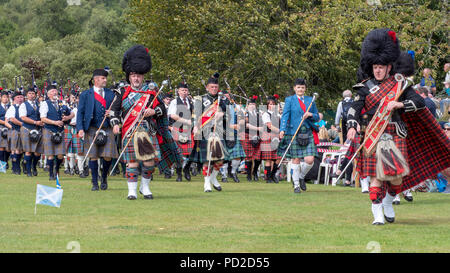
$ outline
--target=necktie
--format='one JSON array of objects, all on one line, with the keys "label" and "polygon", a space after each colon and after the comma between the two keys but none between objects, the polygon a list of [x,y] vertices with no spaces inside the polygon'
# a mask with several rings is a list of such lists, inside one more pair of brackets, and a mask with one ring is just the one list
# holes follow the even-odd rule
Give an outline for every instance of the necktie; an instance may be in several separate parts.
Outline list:
[{"label": "necktie", "polygon": [[183,104],[186,105],[187,105],[185,97],[183,100]]}]

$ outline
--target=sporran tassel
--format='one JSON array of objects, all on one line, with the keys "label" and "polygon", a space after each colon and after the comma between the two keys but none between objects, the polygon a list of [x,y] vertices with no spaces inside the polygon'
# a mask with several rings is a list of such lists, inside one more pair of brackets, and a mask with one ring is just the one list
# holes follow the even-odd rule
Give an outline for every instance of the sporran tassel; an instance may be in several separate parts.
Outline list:
[{"label": "sporran tassel", "polygon": [[208,139],[207,152],[207,160],[215,161],[222,160],[224,159],[223,146],[222,142],[218,136],[217,135],[213,135]]},{"label": "sporran tassel", "polygon": [[133,143],[136,156],[136,159],[142,161],[147,161],[153,159],[157,156],[157,152],[154,147],[152,143],[149,135],[146,131],[138,129],[134,136]]},{"label": "sporran tassel", "polygon": [[388,134],[383,134],[380,139],[377,145],[376,152],[377,161],[376,166],[377,179],[381,181],[389,181],[396,180],[405,176],[408,175],[410,170],[406,161],[404,157],[400,151],[396,146],[392,136]]}]

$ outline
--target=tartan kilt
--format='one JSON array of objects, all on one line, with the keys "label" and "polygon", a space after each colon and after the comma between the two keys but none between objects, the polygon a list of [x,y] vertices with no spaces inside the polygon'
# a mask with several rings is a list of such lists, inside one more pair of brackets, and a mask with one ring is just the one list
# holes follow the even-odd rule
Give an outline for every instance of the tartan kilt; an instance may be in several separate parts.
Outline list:
[{"label": "tartan kilt", "polygon": [[65,136],[64,140],[66,149],[67,149],[67,153],[71,153],[76,154],[81,153],[83,152],[81,139],[78,136],[75,126],[69,125],[67,125],[64,130],[65,130]]},{"label": "tartan kilt", "polygon": [[159,162],[162,158],[161,157],[161,153],[160,148],[158,144],[158,141],[156,135],[150,137],[151,139],[151,141],[154,147],[157,152],[157,158],[154,159]]},{"label": "tartan kilt", "polygon": [[13,151],[17,150],[22,151],[22,145],[20,137],[20,131],[17,131],[13,129],[10,129],[8,133],[8,143],[9,151]]},{"label": "tartan kilt", "polygon": [[277,155],[277,148],[279,147],[272,147],[271,143],[273,138],[278,137],[278,136],[267,133],[263,135],[260,148],[261,152],[261,159],[264,160],[274,160],[281,159],[281,157]]},{"label": "tartan kilt", "polygon": [[43,136],[40,137],[39,141],[35,143],[31,142],[29,135],[30,135],[30,130],[24,127],[21,127],[20,131],[20,135],[22,146],[22,151],[25,152],[32,152],[42,154],[44,151],[42,143],[43,143]]},{"label": "tartan kilt", "polygon": [[224,161],[230,161],[237,158],[245,158],[246,156],[240,140],[236,139],[236,143],[233,148],[227,148],[225,140],[222,140],[225,151],[225,156]]},{"label": "tartan kilt", "polygon": [[[366,156],[363,151],[361,151],[358,160],[357,169],[361,177],[365,177],[367,176],[376,177],[376,150],[370,156]],[[400,151],[404,157],[407,163],[408,159],[407,146],[406,139],[401,137],[397,135],[396,130],[394,124],[388,124],[384,132],[393,136],[393,139],[396,146]]]},{"label": "tartan kilt", "polygon": [[207,162],[207,140],[203,139],[201,140],[194,140],[194,146],[191,153],[189,157],[189,161],[195,162],[198,163],[202,163]]},{"label": "tartan kilt", "polygon": [[116,143],[112,128],[106,128],[102,129],[107,133],[107,142],[104,146],[100,146],[93,144],[91,149],[88,155],[85,155],[89,149],[89,147],[94,140],[95,133],[98,129],[91,126],[85,134],[84,148],[83,155],[84,155],[90,158],[99,158],[103,157],[112,158],[118,158],[118,152]]},{"label": "tartan kilt", "polygon": [[247,161],[256,160],[261,160],[261,149],[260,151],[261,146],[261,142],[259,143],[257,147],[255,147],[252,145],[248,134],[247,135],[246,133],[244,138],[242,138],[242,144],[246,158],[245,160]]},{"label": "tartan kilt", "polygon": [[171,131],[173,139],[176,143],[179,148],[180,152],[183,156],[189,156],[194,146],[193,135],[192,133],[189,141],[185,143],[181,143],[178,141],[179,137],[179,129],[173,126]]},{"label": "tartan kilt", "polygon": [[[309,130],[310,134],[309,135],[309,141],[308,145],[304,146],[299,145],[296,139],[293,140],[288,152],[286,154],[285,158],[303,158],[307,156],[317,156],[318,154],[316,145],[314,143],[314,138],[311,130]],[[277,152],[278,156],[282,157],[286,150],[293,136],[291,135],[285,135],[280,142]],[[308,129],[302,127],[299,133],[306,133]]]},{"label": "tartan kilt", "polygon": [[[66,153],[64,144],[64,140],[59,144],[54,144],[51,140],[52,133],[49,129],[43,128],[42,133],[43,133],[42,140],[42,144],[44,148],[44,155],[48,156],[61,155],[65,155]],[[64,130],[63,133],[64,135]]]},{"label": "tartan kilt", "polygon": [[[8,149],[9,148],[8,141],[8,137],[4,138],[0,136],[0,148],[4,148]],[[5,128],[7,127],[0,126],[0,129]],[[8,136],[9,134],[9,128],[8,130]]]}]

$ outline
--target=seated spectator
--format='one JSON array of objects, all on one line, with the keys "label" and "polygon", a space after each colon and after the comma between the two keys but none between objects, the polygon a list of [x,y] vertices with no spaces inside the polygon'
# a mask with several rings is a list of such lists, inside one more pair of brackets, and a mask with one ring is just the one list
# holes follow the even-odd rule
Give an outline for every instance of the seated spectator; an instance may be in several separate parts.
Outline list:
[{"label": "seated spectator", "polygon": [[420,83],[420,86],[424,87],[428,87],[431,88],[431,92],[432,92],[434,96],[436,93],[436,83],[434,79],[432,78],[431,73],[432,72],[431,69],[427,68],[425,68],[423,72],[423,76]]},{"label": "seated spectator", "polygon": [[331,125],[331,127],[328,131],[328,133],[330,140],[334,143],[340,143],[340,139],[338,130],[335,125]]},{"label": "seated spectator", "polygon": [[321,126],[323,127],[320,127],[318,135],[319,137],[319,141],[322,142],[330,142],[330,138],[328,134],[328,132],[325,126]]},{"label": "seated spectator", "polygon": [[426,107],[427,107],[435,118],[436,118],[436,106],[433,100],[429,97],[429,93],[427,88],[425,87],[419,87],[417,91],[418,91],[419,95],[423,97],[424,98]]}]

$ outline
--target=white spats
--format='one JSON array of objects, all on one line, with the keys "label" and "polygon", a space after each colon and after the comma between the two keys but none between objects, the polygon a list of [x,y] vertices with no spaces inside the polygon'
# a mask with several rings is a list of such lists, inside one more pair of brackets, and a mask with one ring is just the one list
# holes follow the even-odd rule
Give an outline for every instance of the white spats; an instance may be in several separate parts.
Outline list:
[{"label": "white spats", "polygon": [[132,196],[133,197],[137,198],[137,182],[127,182],[128,186],[128,197]]},{"label": "white spats", "polygon": [[372,204],[372,211],[374,218],[373,225],[384,225],[383,205],[382,203],[381,203],[379,204]]},{"label": "white spats", "polygon": [[[393,222],[394,217],[395,219],[395,214],[393,206],[393,203],[395,196],[393,196],[388,193],[385,194],[387,195],[383,198],[382,202],[384,213],[384,215],[388,218],[388,222]],[[391,218],[391,221],[389,221],[389,218]]]}]

